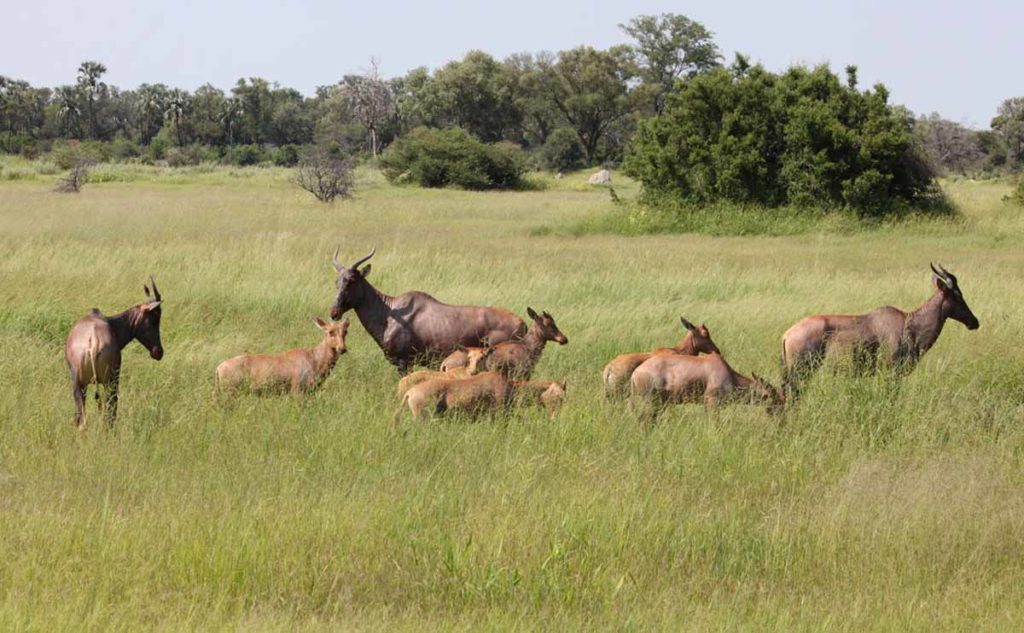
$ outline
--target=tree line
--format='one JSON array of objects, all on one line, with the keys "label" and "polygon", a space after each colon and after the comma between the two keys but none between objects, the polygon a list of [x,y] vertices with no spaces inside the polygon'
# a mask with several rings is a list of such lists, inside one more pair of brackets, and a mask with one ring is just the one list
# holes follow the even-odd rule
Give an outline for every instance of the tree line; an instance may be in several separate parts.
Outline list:
[{"label": "tree line", "polygon": [[227,92],[208,84],[191,91],[156,83],[127,90],[105,83],[106,65],[90,60],[79,65],[74,83],[53,88],[32,86],[25,81],[0,76],[0,142],[5,151],[29,153],[55,139],[119,142],[123,153],[163,154],[170,149],[196,145],[225,151],[236,146],[278,147],[317,144],[374,154],[417,127],[445,128],[460,127],[484,143],[507,141],[540,153],[547,144],[548,167],[562,169],[619,160],[639,120],[658,112],[674,82],[719,66],[721,56],[709,30],[683,15],[640,16],[621,26],[633,42],[601,50],[586,45],[555,53],[519,54],[500,60],[482,51],[474,51],[431,72],[423,66],[393,79],[381,77],[376,61],[363,73],[345,75],[339,82],[318,87],[312,97],[259,77],[242,78]]}]

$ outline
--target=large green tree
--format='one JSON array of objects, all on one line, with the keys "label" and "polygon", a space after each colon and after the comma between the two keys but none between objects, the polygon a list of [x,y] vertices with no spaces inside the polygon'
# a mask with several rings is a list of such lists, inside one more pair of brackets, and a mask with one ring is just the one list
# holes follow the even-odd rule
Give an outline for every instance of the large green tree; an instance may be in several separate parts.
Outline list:
[{"label": "large green tree", "polygon": [[651,15],[640,15],[619,27],[634,39],[633,49],[641,78],[650,90],[654,112],[660,112],[664,106],[665,97],[678,79],[689,77],[720,66],[721,53],[713,40],[713,34],[702,24],[682,15],[668,13],[657,16]]}]

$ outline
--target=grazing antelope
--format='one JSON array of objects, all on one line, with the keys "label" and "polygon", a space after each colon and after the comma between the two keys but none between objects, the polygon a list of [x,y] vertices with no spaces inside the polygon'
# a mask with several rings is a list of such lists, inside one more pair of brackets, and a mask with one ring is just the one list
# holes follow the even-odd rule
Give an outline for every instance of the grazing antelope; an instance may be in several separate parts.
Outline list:
[{"label": "grazing antelope", "polygon": [[331,319],[337,319],[348,310],[354,309],[361,323],[382,350],[387,358],[404,376],[415,363],[432,364],[459,347],[481,347],[486,342],[495,343],[517,339],[526,333],[525,322],[510,311],[494,307],[463,306],[444,304],[424,292],[413,291],[392,297],[378,291],[366,279],[370,271],[370,264],[361,269],[361,265],[374,255],[376,249],[346,268],[337,259],[337,249],[332,261],[337,274],[338,293],[331,310]]},{"label": "grazing antelope", "polygon": [[403,395],[402,402],[393,419],[393,425],[397,422],[403,406],[408,406],[414,420],[424,419],[431,413],[439,416],[451,411],[472,415],[508,408],[510,404],[511,389],[508,380],[498,372],[488,371],[467,378],[457,379],[431,379],[413,386]]},{"label": "grazing antelope", "polygon": [[102,384],[105,392],[106,420],[112,425],[116,417],[118,401],[118,387],[122,359],[120,351],[134,339],[146,348],[153,359],[159,361],[164,353],[160,338],[160,323],[162,298],[151,276],[152,293],[149,286],[144,286],[146,301],[114,316],[106,317],[96,307],[74,324],[69,333],[65,347],[65,358],[70,373],[76,409],[75,424],[82,431],[85,427],[85,392],[89,384],[96,383],[95,399],[100,400],[99,388]]},{"label": "grazing antelope", "polygon": [[516,405],[526,405],[543,406],[551,418],[554,418],[564,401],[567,384],[564,380],[560,382],[545,380],[530,380],[528,381],[511,381],[510,385],[513,396],[513,400]]},{"label": "grazing antelope", "polygon": [[647,353],[639,353],[623,354],[615,358],[605,366],[602,375],[608,398],[626,397],[629,393],[630,385],[630,379],[634,370],[651,357],[660,354],[673,354],[689,356],[695,356],[701,354],[720,354],[719,350],[711,338],[708,328],[703,324],[696,326],[681,316],[680,321],[687,333],[673,348],[659,348]]},{"label": "grazing antelope", "polygon": [[445,372],[469,366],[480,360],[483,356],[489,352],[490,348],[486,347],[470,347],[463,349],[457,349],[447,356],[442,362],[440,366],[440,371]]},{"label": "grazing antelope", "polygon": [[782,393],[754,373],[752,379],[739,374],[718,353],[704,356],[656,355],[641,364],[633,373],[631,379],[631,395],[646,401],[651,407],[649,420],[653,421],[666,404],[703,402],[707,409],[712,409],[723,401],[745,397],[749,403],[764,402],[770,414],[779,412],[785,403]]},{"label": "grazing antelope", "polygon": [[969,308],[953,274],[932,264],[934,294],[916,310],[908,313],[891,306],[882,307],[864,315],[816,315],[805,318],[788,329],[782,339],[783,385],[790,400],[799,396],[799,383],[819,367],[824,359],[846,355],[852,358],[857,370],[876,372],[880,363],[903,374],[911,372],[921,356],[933,346],[940,334],[947,319],[959,321],[970,330],[978,329],[979,321]]},{"label": "grazing antelope", "polygon": [[444,371],[422,370],[412,372],[402,377],[398,383],[397,392],[399,397],[403,396],[409,389],[419,383],[434,379],[448,380],[466,378],[479,373],[483,361],[490,352],[490,348],[470,348],[474,350],[480,350],[479,353],[471,353],[468,366],[458,367]]},{"label": "grazing antelope", "polygon": [[527,311],[533,323],[521,341],[508,341],[495,345],[484,361],[484,365],[487,370],[500,372],[509,378],[528,379],[532,373],[534,367],[539,360],[547,341],[554,341],[561,345],[568,344],[568,339],[559,329],[552,316],[546,311],[539,315],[529,306]]},{"label": "grazing antelope", "polygon": [[327,323],[319,318],[313,318],[314,324],[323,331],[324,339],[314,347],[287,351],[276,355],[240,355],[224,361],[216,368],[217,385],[226,392],[232,392],[244,386],[255,392],[281,392],[290,391],[294,396],[315,390],[332,371],[340,355],[347,352],[345,339],[349,325],[348,319],[337,322]]}]

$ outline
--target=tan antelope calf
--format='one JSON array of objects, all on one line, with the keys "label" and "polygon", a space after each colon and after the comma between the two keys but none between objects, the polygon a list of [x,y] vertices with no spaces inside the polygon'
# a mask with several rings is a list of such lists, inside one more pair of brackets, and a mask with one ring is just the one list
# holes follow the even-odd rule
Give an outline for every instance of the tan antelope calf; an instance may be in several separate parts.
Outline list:
[{"label": "tan antelope calf", "polygon": [[760,402],[766,405],[770,414],[779,413],[785,403],[782,393],[754,373],[752,379],[739,374],[718,354],[703,356],[656,355],[646,361],[635,370],[631,378],[631,393],[633,397],[645,401],[650,407],[645,422],[653,421],[665,406],[672,403],[703,403],[707,409],[712,409],[722,402],[728,400],[745,399],[751,403]]},{"label": "tan antelope calf", "polygon": [[875,372],[881,364],[903,374],[911,372],[918,361],[936,342],[947,319],[952,319],[965,325],[969,331],[978,329],[979,321],[968,306],[954,274],[932,264],[934,294],[917,309],[908,313],[891,306],[886,306],[862,315],[816,315],[805,318],[788,329],[782,338],[783,386],[790,400],[799,397],[799,383],[817,369],[825,359],[846,356],[852,358],[855,370]]},{"label": "tan antelope calf", "polygon": [[152,296],[148,286],[144,286],[146,301],[114,316],[106,317],[96,307],[74,324],[69,333],[65,347],[65,360],[70,373],[76,410],[75,423],[80,430],[85,429],[85,392],[89,384],[96,384],[95,399],[100,400],[100,384],[105,388],[106,420],[112,425],[117,415],[119,378],[122,360],[120,351],[135,339],[148,350],[152,359],[159,361],[164,353],[160,338],[160,323],[162,298],[151,276]]},{"label": "tan antelope calf", "polygon": [[636,368],[654,355],[665,354],[673,354],[689,356],[695,356],[701,354],[721,354],[713,340],[706,325],[702,324],[698,327],[681,316],[680,321],[687,333],[673,348],[657,348],[651,352],[623,354],[616,357],[606,365],[602,373],[607,398],[623,398],[629,395],[631,377]]},{"label": "tan antelope calf", "polygon": [[564,380],[560,382],[545,380],[531,380],[527,381],[510,381],[513,401],[514,405],[543,406],[551,418],[554,418],[564,402],[567,384]]},{"label": "tan antelope calf", "polygon": [[494,346],[484,360],[483,368],[490,371],[497,371],[509,378],[524,379],[529,378],[544,349],[546,342],[553,341],[561,345],[568,344],[568,339],[559,329],[552,316],[546,311],[539,315],[529,306],[527,312],[533,321],[524,337],[518,341],[506,341]]},{"label": "tan antelope calf", "polygon": [[445,372],[466,367],[479,362],[481,358],[489,352],[490,348],[486,347],[467,347],[469,348],[459,349],[454,351],[443,360],[439,368],[441,372]]},{"label": "tan antelope calf", "polygon": [[400,379],[397,388],[397,395],[401,398],[411,387],[431,379],[448,380],[465,378],[475,375],[479,372],[483,362],[491,350],[487,348],[472,348],[480,352],[473,351],[469,356],[469,365],[453,368],[446,371],[420,370],[408,374]]},{"label": "tan antelope calf", "polygon": [[470,377],[459,379],[431,379],[412,386],[402,397],[402,401],[393,418],[393,425],[397,423],[403,407],[408,406],[414,420],[422,420],[432,414],[440,416],[451,410],[473,416],[488,412],[507,409],[510,404],[511,389],[508,380],[498,372],[488,371]]},{"label": "tan antelope calf", "polygon": [[345,340],[349,324],[348,319],[337,322],[327,323],[315,317],[312,321],[323,331],[324,337],[321,343],[311,348],[294,349],[275,355],[239,355],[223,362],[216,368],[217,384],[224,392],[231,393],[244,386],[254,392],[290,392],[297,395],[315,390],[332,371],[340,355],[347,352]]}]

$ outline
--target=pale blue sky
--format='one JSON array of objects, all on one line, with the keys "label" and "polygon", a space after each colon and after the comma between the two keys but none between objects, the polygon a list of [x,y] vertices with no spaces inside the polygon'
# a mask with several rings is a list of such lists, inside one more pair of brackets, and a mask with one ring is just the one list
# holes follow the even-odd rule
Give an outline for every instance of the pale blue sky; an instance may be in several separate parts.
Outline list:
[{"label": "pale blue sky", "polygon": [[691,2],[580,0],[524,0],[504,2],[385,0],[354,2],[347,0],[304,0],[274,3],[237,0],[178,0],[174,2],[135,2],[127,0],[4,0],[6,23],[0,38],[0,74],[25,79],[38,86],[71,83],[80,60],[101,60],[109,69],[107,81],[123,88],[159,82],[192,90],[207,81],[227,90],[241,76],[260,76],[311,94],[316,85],[332,83],[345,74],[363,69],[372,55],[380,59],[383,74],[393,76],[420,65],[434,68],[477,47],[500,58],[515,52],[566,49],[583,43],[602,48],[626,40],[616,25],[638,14],[681,13],[707,25],[729,61],[737,49],[777,71],[791,64],[829,62],[838,73],[849,63],[858,64],[863,87],[880,80],[889,86],[893,100],[921,113],[934,112],[975,127],[987,127],[999,103],[1007,97],[1024,95],[1024,36],[1024,0],[979,0],[971,3],[948,0],[869,1],[788,0]]}]

